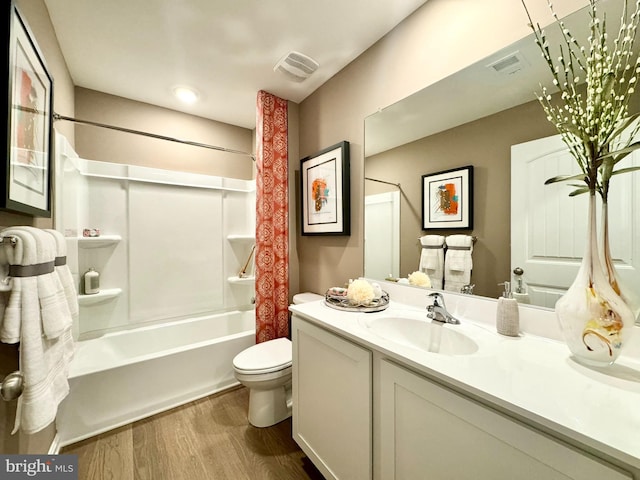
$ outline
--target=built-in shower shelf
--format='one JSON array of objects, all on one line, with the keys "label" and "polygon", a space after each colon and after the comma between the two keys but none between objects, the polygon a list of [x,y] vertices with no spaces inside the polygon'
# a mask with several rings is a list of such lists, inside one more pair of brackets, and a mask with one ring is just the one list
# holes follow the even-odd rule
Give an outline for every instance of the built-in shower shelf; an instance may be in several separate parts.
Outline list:
[{"label": "built-in shower shelf", "polygon": [[228,277],[227,281],[232,284],[243,284],[250,285],[254,284],[255,280],[254,276],[241,277],[235,276],[231,276],[233,277]]},{"label": "built-in shower shelf", "polygon": [[122,240],[121,235],[102,235],[97,237],[78,237],[78,246],[82,248],[99,248],[108,246],[116,244]]},{"label": "built-in shower shelf", "polygon": [[122,288],[112,288],[110,289],[103,289],[98,292],[99,293],[86,295],[87,294],[82,294],[78,296],[78,301],[79,305],[83,306],[87,306],[97,304],[120,296],[122,292]]},{"label": "built-in shower shelf", "polygon": [[253,235],[245,235],[231,234],[227,236],[227,240],[231,242],[244,243],[254,243],[255,241],[255,236]]}]

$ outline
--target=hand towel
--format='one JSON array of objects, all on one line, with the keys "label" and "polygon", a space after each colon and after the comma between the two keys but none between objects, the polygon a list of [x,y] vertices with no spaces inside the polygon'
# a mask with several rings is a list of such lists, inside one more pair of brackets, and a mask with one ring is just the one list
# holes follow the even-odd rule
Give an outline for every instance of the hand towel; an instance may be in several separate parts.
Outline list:
[{"label": "hand towel", "polygon": [[444,249],[445,237],[441,235],[426,235],[420,238],[422,249],[420,257],[419,270],[427,274],[431,280],[432,288],[437,289],[442,289],[442,285],[444,276]]},{"label": "hand towel", "polygon": [[56,255],[55,270],[62,286],[71,316],[74,322],[77,322],[79,311],[78,300],[78,296],[71,271],[67,262],[67,243],[65,237],[58,231],[51,229],[44,230],[53,237],[56,245]]},{"label": "hand towel", "polygon": [[[9,295],[0,327],[0,341],[11,344],[20,342],[22,321],[22,302],[23,290],[25,286],[33,300],[37,305],[37,282],[35,277],[16,277],[11,279],[12,288]],[[36,250],[35,239],[27,232],[22,232],[15,228],[6,228],[0,233],[4,237],[12,237],[16,239],[15,244],[4,247],[9,266],[32,265],[36,264]]]},{"label": "hand towel", "polygon": [[[55,302],[60,303],[60,297],[55,281],[55,272],[35,276],[30,270],[43,271],[37,260],[52,257],[54,243],[50,235],[32,227],[10,227],[0,232],[1,236],[11,236],[17,239],[15,246],[4,248],[13,272],[12,287],[0,327],[0,340],[7,343],[20,342],[20,370],[24,378],[24,391],[19,399],[13,434],[19,429],[24,433],[33,434],[43,429],[55,419],[58,406],[68,393],[68,370],[74,347],[71,335],[70,321],[58,318],[61,310],[69,315],[65,297],[63,307],[55,307]],[[43,319],[43,299],[47,320]],[[68,326],[57,333],[63,324]],[[45,334],[46,323],[50,335]]]},{"label": "hand towel", "polygon": [[32,227],[13,227],[28,232],[35,238],[36,250],[36,264],[49,266],[45,272],[36,276],[42,326],[43,331],[47,338],[55,338],[72,327],[72,319],[64,289],[55,270],[55,261],[57,250],[57,245],[54,237],[44,230]]},{"label": "hand towel", "polygon": [[470,284],[472,268],[473,237],[468,235],[449,235],[446,239],[446,250],[444,266],[444,289],[448,291],[460,292],[463,286]]}]

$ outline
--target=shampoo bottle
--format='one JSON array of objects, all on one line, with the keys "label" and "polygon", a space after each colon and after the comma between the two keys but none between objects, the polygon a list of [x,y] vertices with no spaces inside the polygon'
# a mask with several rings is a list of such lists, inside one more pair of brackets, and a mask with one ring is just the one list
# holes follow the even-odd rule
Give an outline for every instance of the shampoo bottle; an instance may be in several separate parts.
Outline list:
[{"label": "shampoo bottle", "polygon": [[95,294],[99,293],[99,273],[92,268],[84,274],[84,294]]},{"label": "shampoo bottle", "polygon": [[498,300],[496,316],[496,326],[498,334],[515,337],[519,336],[519,316],[518,303],[512,296],[511,288],[509,282],[505,282],[498,285],[504,285],[504,291],[502,296]]}]

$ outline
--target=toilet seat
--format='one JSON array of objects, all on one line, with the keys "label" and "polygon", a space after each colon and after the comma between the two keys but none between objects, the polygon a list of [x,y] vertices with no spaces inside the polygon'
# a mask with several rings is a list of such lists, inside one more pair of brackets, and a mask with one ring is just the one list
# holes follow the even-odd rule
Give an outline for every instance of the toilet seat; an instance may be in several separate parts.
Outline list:
[{"label": "toilet seat", "polygon": [[256,375],[277,372],[291,367],[292,363],[292,348],[291,341],[286,338],[281,338],[254,345],[239,353],[233,360],[233,366],[237,373],[248,375]]}]

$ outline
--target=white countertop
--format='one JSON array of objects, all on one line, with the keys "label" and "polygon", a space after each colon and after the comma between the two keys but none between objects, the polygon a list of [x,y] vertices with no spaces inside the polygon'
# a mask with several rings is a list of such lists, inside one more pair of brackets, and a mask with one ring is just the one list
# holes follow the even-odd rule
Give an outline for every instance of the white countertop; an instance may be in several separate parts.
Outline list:
[{"label": "white countertop", "polygon": [[[395,315],[412,316],[423,315],[426,320],[425,308],[392,301],[386,311],[375,313],[344,312],[328,307],[321,301],[292,306],[290,311],[314,323],[374,350],[427,376],[569,442],[575,444],[604,458],[615,459],[640,470],[640,358],[622,354],[612,366],[605,368],[589,368],[575,362],[564,342],[525,332],[518,337],[506,337],[495,333],[495,322],[487,321],[486,312],[483,321],[478,321],[463,313],[457,315],[461,321],[461,325],[443,325],[449,329],[456,330],[474,339],[479,347],[477,352],[467,355],[446,355],[424,351],[387,340],[370,331],[364,324],[364,320]],[[535,317],[537,312],[528,310],[524,316]],[[640,327],[635,327],[634,337],[640,337]],[[541,319],[546,312],[538,313]]]}]

